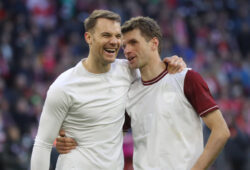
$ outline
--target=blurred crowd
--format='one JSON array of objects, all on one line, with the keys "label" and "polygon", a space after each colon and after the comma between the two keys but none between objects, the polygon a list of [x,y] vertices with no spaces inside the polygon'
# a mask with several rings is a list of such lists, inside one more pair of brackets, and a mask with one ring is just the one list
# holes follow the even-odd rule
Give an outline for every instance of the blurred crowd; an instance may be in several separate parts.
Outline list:
[{"label": "blurred crowd", "polygon": [[[250,143],[250,4],[249,0],[118,0],[35,0],[0,0],[0,7],[0,170],[29,170],[29,162],[34,139],[36,134],[40,115],[48,87],[60,73],[73,66],[82,58],[87,57],[88,47],[84,41],[84,34],[83,20],[95,9],[106,9],[111,10],[121,15],[123,22],[131,17],[140,15],[152,17],[158,22],[164,35],[162,57],[169,56],[176,54],[183,57],[188,66],[202,74],[209,86],[231,130],[231,137],[222,153],[214,164],[211,170],[243,170],[250,169],[249,163],[250,157],[249,147]],[[131,160],[131,135],[126,135],[125,140],[125,147],[130,151],[125,151],[127,160]],[[209,131],[204,127],[204,139],[208,137]],[[118,58],[124,58],[121,51]],[[127,164],[125,169],[132,169]]]}]

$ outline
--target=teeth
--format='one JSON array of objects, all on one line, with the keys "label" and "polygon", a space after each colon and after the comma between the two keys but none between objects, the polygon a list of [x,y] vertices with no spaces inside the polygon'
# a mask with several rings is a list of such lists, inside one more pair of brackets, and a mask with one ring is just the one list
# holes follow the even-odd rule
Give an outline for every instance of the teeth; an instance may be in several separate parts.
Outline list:
[{"label": "teeth", "polygon": [[115,49],[106,49],[110,51],[115,51]]},{"label": "teeth", "polygon": [[108,52],[115,52],[115,49],[104,49]]}]

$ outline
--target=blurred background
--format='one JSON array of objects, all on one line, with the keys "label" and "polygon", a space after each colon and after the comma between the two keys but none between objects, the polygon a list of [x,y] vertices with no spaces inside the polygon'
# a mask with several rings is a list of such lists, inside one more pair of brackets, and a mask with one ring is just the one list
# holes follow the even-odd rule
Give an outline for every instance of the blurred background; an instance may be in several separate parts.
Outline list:
[{"label": "blurred background", "polygon": [[[226,146],[210,170],[250,170],[250,143],[249,138],[250,132],[250,0],[123,0],[13,0],[0,0],[0,170],[29,170],[30,157],[34,138],[36,134],[40,115],[48,87],[60,73],[73,66],[82,58],[87,57],[88,49],[83,36],[84,31],[83,24],[84,19],[95,9],[106,9],[111,10],[121,15],[123,22],[131,17],[140,15],[152,17],[158,22],[164,35],[162,57],[176,55],[182,56],[188,66],[202,74],[219,106],[231,130],[231,137]],[[132,170],[132,143],[131,132],[124,137],[125,169]],[[54,169],[57,153],[53,148],[51,169]],[[206,140],[210,131],[204,127],[204,139]],[[121,51],[119,58],[123,58]]]}]

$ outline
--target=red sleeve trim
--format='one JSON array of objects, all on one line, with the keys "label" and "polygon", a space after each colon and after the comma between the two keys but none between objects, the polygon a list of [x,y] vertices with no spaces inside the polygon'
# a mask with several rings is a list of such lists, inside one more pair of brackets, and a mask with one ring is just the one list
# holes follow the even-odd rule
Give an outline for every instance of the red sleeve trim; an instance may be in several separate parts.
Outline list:
[{"label": "red sleeve trim", "polygon": [[213,107],[206,110],[201,113],[198,114],[202,117],[206,115],[206,114],[215,110],[219,109],[219,107],[217,105]]},{"label": "red sleeve trim", "polygon": [[207,85],[207,84],[200,75],[200,74],[192,70],[189,70],[186,75],[184,82],[184,93],[186,97],[195,110],[199,116],[203,116],[210,112],[219,108],[213,98]]},{"label": "red sleeve trim", "polygon": [[142,84],[145,86],[151,85],[158,82],[160,80],[168,73],[167,69],[165,69],[165,70],[158,75],[158,76],[153,79],[148,81],[143,81],[142,79]]}]

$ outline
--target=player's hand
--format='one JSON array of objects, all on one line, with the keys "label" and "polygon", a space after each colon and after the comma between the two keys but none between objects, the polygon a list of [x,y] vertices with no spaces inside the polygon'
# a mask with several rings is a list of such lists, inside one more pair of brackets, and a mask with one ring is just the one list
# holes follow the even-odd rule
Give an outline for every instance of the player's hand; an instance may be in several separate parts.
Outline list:
[{"label": "player's hand", "polygon": [[187,67],[186,63],[184,62],[182,58],[177,56],[178,55],[175,55],[170,57],[166,57],[163,59],[163,63],[164,62],[168,64],[168,68],[167,69],[170,74],[172,74],[180,72],[185,68]]},{"label": "player's hand", "polygon": [[65,154],[70,152],[71,150],[76,148],[77,144],[75,140],[71,138],[65,136],[65,132],[64,130],[60,130],[59,134],[60,136],[56,138],[56,150],[61,154]]}]

